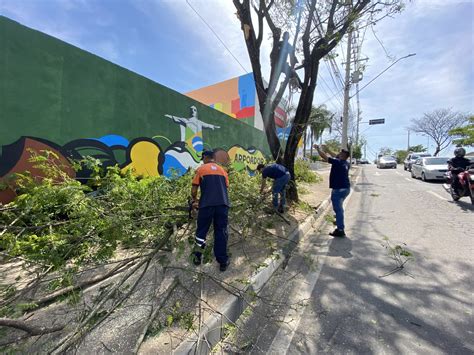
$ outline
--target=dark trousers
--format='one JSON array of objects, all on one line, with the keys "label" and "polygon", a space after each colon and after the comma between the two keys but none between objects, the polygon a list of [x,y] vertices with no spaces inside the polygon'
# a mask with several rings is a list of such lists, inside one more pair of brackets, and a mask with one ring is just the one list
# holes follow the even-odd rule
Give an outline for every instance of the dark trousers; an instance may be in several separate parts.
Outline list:
[{"label": "dark trousers", "polygon": [[228,259],[227,250],[228,233],[227,229],[228,225],[228,213],[229,207],[224,205],[214,206],[199,208],[197,219],[197,226],[195,240],[196,244],[201,250],[194,253],[201,257],[202,251],[205,247],[207,234],[212,222],[214,230],[214,254],[217,261],[221,264],[227,263]]},{"label": "dark trousers", "polygon": [[453,171],[451,172],[451,176],[452,182],[451,180],[451,185],[455,193],[458,194],[461,192],[462,187],[460,182],[459,181],[459,175],[458,177],[459,171],[455,172]]},{"label": "dark trousers", "polygon": [[[274,180],[272,190],[273,197],[272,200],[273,205],[276,209],[279,206],[285,207],[286,203],[286,193],[285,188],[288,183],[290,180],[290,174],[288,173],[279,178]],[[280,203],[278,198],[279,197],[280,194]]]},{"label": "dark trousers", "polygon": [[336,215],[336,223],[337,229],[342,230],[346,229],[345,228],[344,221],[344,214],[343,203],[345,199],[349,194],[350,192],[350,188],[345,188],[341,189],[332,189],[331,197],[331,201],[333,206],[333,209]]}]

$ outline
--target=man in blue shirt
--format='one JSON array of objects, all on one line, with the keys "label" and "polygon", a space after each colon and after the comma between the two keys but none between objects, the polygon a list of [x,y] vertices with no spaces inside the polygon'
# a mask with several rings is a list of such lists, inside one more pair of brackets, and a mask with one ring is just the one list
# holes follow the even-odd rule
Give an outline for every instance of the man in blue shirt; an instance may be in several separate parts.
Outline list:
[{"label": "man in blue shirt", "polygon": [[[286,193],[285,188],[288,183],[290,179],[290,174],[288,170],[282,165],[274,163],[276,164],[267,165],[259,164],[256,170],[262,173],[262,183],[260,191],[261,195],[264,191],[267,177],[274,180],[272,189],[273,197],[272,201],[274,209],[280,213],[284,213],[285,209],[286,199]],[[279,195],[281,196],[279,201]]]},{"label": "man in blue shirt", "polygon": [[329,186],[332,190],[331,195],[331,200],[336,217],[336,224],[337,228],[329,234],[335,237],[345,237],[344,215],[343,202],[350,192],[349,167],[347,160],[350,156],[350,153],[346,150],[342,149],[339,154],[338,153],[334,159],[335,154],[331,153],[326,147],[327,152],[323,151],[318,145],[314,145],[322,159],[331,164],[330,179]]}]

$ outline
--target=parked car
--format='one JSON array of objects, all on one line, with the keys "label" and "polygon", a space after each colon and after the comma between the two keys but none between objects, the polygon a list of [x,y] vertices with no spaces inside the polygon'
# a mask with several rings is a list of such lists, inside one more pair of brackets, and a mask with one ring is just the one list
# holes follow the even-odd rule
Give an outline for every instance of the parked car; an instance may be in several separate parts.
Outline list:
[{"label": "parked car", "polygon": [[358,164],[370,164],[368,160],[366,159],[360,159],[359,161],[358,159]]},{"label": "parked car", "polygon": [[445,157],[425,157],[417,159],[415,163],[411,166],[411,174],[412,178],[420,178],[424,181],[433,180],[444,180],[445,176],[444,175],[448,170],[448,160],[451,158]]},{"label": "parked car", "polygon": [[395,157],[391,156],[383,156],[379,158],[377,164],[377,168],[396,168],[397,166],[397,162]]},{"label": "parked car", "polygon": [[431,157],[431,154],[427,153],[410,153],[406,158],[404,161],[404,170],[407,171],[405,170],[411,171],[411,167],[414,162],[418,159],[424,157]]}]

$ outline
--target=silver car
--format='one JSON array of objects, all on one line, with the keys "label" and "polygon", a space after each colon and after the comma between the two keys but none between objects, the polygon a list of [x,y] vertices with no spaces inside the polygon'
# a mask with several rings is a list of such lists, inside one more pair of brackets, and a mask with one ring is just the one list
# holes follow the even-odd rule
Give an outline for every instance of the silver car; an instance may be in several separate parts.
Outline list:
[{"label": "silver car", "polygon": [[411,167],[411,178],[420,178],[424,181],[433,180],[444,180],[444,175],[448,169],[448,160],[451,158],[443,157],[426,157],[417,159]]},{"label": "silver car", "polygon": [[383,156],[379,158],[377,164],[377,168],[381,169],[382,168],[397,168],[397,163],[396,158],[395,158],[392,156]]},{"label": "silver car", "polygon": [[404,162],[404,170],[407,171],[405,170],[411,171],[412,164],[413,165],[416,161],[417,159],[425,157],[431,157],[431,154],[427,153],[409,153]]}]

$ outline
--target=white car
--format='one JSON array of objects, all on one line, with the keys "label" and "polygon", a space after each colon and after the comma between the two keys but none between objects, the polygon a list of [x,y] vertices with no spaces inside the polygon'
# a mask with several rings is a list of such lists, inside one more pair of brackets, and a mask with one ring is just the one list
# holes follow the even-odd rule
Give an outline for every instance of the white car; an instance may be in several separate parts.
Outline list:
[{"label": "white car", "polygon": [[448,160],[451,158],[443,157],[426,157],[417,159],[411,167],[411,178],[420,178],[424,181],[435,180],[444,180],[444,175],[448,169]]}]

